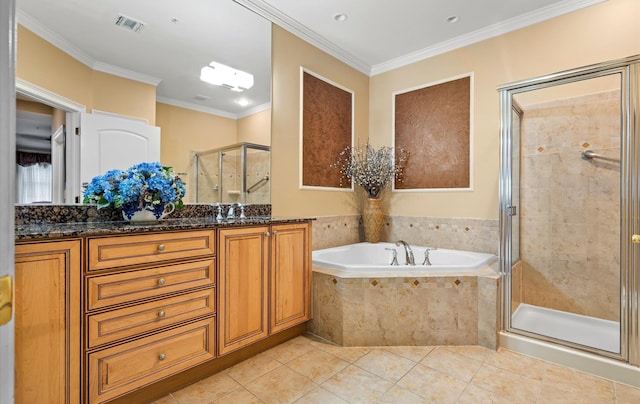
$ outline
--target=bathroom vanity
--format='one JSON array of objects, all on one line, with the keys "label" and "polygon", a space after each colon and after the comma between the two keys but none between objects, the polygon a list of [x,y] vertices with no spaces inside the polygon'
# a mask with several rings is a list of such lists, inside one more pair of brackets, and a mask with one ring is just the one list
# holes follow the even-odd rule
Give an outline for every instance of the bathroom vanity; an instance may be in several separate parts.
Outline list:
[{"label": "bathroom vanity", "polygon": [[180,218],[152,223],[100,222],[33,224],[17,225],[16,233],[16,403],[39,402],[143,402],[152,400],[232,365],[304,332],[310,316],[310,281],[311,231],[309,219],[283,219],[262,216],[253,218],[218,222],[208,217]]}]

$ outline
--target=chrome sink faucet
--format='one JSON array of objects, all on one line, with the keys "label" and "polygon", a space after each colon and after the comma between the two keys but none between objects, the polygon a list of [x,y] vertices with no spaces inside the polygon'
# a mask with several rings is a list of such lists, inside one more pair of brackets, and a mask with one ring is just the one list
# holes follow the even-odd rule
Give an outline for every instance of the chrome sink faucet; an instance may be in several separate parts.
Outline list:
[{"label": "chrome sink faucet", "polygon": [[413,252],[409,244],[402,240],[400,240],[395,243],[396,246],[403,246],[405,250],[406,260],[406,265],[415,265],[415,260]]},{"label": "chrome sink faucet", "polygon": [[241,203],[234,203],[230,205],[229,210],[227,214],[227,218],[235,218],[235,213],[234,208],[238,207],[241,211],[241,213],[240,218],[244,218],[244,208]]}]

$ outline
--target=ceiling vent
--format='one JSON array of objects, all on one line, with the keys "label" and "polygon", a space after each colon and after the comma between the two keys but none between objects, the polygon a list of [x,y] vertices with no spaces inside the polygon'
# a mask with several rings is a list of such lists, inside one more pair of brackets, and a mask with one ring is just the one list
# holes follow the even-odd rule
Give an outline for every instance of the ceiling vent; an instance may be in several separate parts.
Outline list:
[{"label": "ceiling vent", "polygon": [[142,22],[129,17],[122,14],[119,14],[116,19],[115,25],[134,32],[140,32],[146,23]]}]

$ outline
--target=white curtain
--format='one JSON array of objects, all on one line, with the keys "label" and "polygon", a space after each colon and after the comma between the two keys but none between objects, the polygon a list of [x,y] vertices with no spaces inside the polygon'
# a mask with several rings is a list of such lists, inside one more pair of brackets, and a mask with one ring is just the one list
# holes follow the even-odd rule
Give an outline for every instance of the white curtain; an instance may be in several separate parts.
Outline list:
[{"label": "white curtain", "polygon": [[17,203],[52,202],[52,165],[49,163],[37,163],[32,165],[26,166],[17,165]]}]

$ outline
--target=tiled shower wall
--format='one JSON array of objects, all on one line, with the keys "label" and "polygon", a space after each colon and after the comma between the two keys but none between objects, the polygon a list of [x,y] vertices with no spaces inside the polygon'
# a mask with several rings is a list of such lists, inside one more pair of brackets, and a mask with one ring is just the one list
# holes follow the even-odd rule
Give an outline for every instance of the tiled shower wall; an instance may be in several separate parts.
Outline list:
[{"label": "tiled shower wall", "polygon": [[545,104],[526,109],[523,116],[522,135],[521,210],[521,266],[513,269],[514,290],[523,303],[618,321],[620,304],[620,245],[620,189],[620,163],[597,160],[585,161],[579,156],[582,151],[590,149],[600,154],[620,158],[620,93],[616,91],[602,93]]}]

